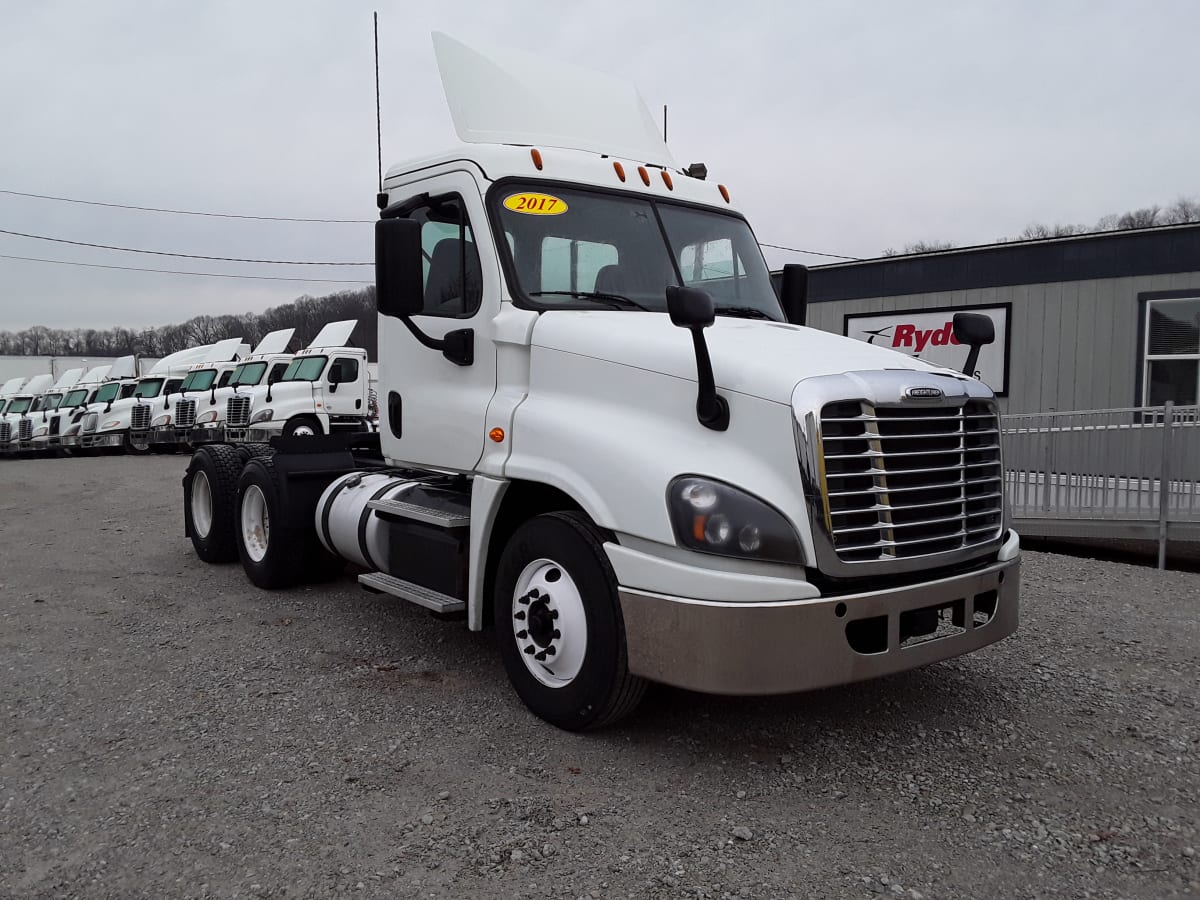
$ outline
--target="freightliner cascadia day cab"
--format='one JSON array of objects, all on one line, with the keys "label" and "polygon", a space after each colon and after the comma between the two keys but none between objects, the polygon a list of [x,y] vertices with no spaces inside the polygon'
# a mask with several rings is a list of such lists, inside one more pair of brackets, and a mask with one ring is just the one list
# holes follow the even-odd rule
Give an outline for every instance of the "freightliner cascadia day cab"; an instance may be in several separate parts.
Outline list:
[{"label": "freightliner cascadia day cab", "polygon": [[[288,328],[268,333],[247,357],[238,363],[227,385],[213,388],[207,397],[200,398],[190,439],[192,445],[245,439],[253,388],[278,382],[285,372],[294,356],[285,352],[296,329]],[[228,417],[232,411],[240,423],[238,428],[227,428]]]},{"label": "freightliner cascadia day cab", "polygon": [[249,345],[239,344],[238,350],[246,352],[235,353],[233,358],[219,361],[206,361],[190,366],[179,389],[179,396],[174,398],[173,408],[168,404],[152,419],[149,440],[151,449],[156,452],[174,452],[181,446],[189,448],[193,431],[196,425],[201,403],[205,403],[211,408],[215,408],[217,403],[216,396],[218,389],[225,389],[241,367],[241,361],[249,351]]},{"label": "freightliner cascadia day cab", "polygon": [[[778,299],[756,239],[726,188],[674,163],[636,91],[606,77],[520,57],[485,57],[439,34],[434,45],[461,147],[389,170],[383,187],[376,241],[381,422],[378,434],[273,440],[270,447],[205,446],[194,455],[183,482],[185,528],[201,558],[214,562],[239,558],[251,582],[268,589],[323,578],[349,561],[363,586],[493,630],[515,692],[536,715],[565,729],[595,729],[631,711],[649,680],[721,694],[770,694],[814,689],[898,672],[976,650],[1015,632],[1018,618],[1019,542],[1004,520],[997,403],[980,381],[869,344],[802,327],[806,270],[789,266]],[[975,354],[986,337],[964,318],[960,334]]]},{"label": "freightliner cascadia day cab", "polygon": [[228,424],[230,428],[248,427],[249,441],[266,441],[275,436],[313,436],[371,431],[370,384],[366,350],[347,345],[358,320],[351,319],[326,324],[307,347],[296,354],[278,381],[257,387],[248,392],[249,406],[240,398],[236,407],[230,406]]},{"label": "freightliner cascadia day cab", "polygon": [[94,367],[86,372],[72,385],[66,386],[62,396],[52,412],[47,411],[42,416],[40,422],[35,422],[33,433],[34,450],[40,452],[53,452],[61,448],[65,428],[76,414],[84,409],[106,377],[111,367],[107,364]]},{"label": "freightliner cascadia day cab", "polygon": [[62,447],[73,453],[87,453],[80,435],[85,432],[94,433],[99,425],[99,415],[111,408],[111,404],[117,400],[130,396],[137,386],[142,361],[135,355],[128,355],[115,360],[84,406],[73,413],[70,420],[63,428]]},{"label": "freightliner cascadia day cab", "polygon": [[10,400],[4,416],[0,418],[0,454],[10,455],[32,448],[33,416],[40,408],[43,396],[53,388],[55,378],[50,373],[32,376]]}]

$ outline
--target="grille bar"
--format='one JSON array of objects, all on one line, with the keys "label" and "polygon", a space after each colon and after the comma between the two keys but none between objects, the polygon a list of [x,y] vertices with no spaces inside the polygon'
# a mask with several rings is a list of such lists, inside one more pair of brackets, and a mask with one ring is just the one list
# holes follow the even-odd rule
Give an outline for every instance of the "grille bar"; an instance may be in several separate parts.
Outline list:
[{"label": "grille bar", "polygon": [[148,430],[150,423],[150,406],[143,404],[139,404],[134,406],[131,412],[130,426],[131,430],[139,431]]},{"label": "grille bar", "polygon": [[188,428],[194,426],[196,415],[196,400],[181,400],[176,405],[176,423],[177,427]]},{"label": "grille bar", "polygon": [[235,396],[227,399],[226,416],[228,424],[233,427],[245,427],[249,423],[251,401],[249,397]]},{"label": "grille bar", "polygon": [[22,418],[18,424],[18,440],[21,442],[26,442],[32,439],[32,421],[28,418]]}]

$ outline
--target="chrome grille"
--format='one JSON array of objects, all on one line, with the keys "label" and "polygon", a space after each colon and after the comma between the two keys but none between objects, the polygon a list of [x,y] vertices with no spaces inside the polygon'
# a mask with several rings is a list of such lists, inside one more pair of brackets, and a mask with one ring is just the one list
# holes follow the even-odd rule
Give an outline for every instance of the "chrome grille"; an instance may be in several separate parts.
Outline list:
[{"label": "chrome grille", "polygon": [[858,401],[827,403],[821,410],[822,485],[827,525],[837,558],[845,563],[885,561],[967,549],[997,540],[1003,526],[1003,491],[998,410],[991,401],[969,400],[962,406],[889,407]]},{"label": "chrome grille", "polygon": [[234,396],[227,399],[227,412],[226,416],[228,424],[232,427],[246,427],[249,422],[251,401],[249,396]]},{"label": "chrome grille", "polygon": [[143,404],[138,404],[133,407],[131,413],[131,422],[130,426],[131,430],[138,431],[148,430],[150,423],[150,406]]},{"label": "chrome grille", "polygon": [[12,428],[11,424],[7,422],[0,423],[0,443],[9,443],[12,438]]},{"label": "chrome grille", "polygon": [[195,424],[196,414],[196,400],[179,400],[176,405],[175,423],[177,427],[186,428],[190,428]]},{"label": "chrome grille", "polygon": [[23,442],[31,441],[33,424],[31,419],[27,418],[23,418],[19,421],[18,428],[18,441]]}]

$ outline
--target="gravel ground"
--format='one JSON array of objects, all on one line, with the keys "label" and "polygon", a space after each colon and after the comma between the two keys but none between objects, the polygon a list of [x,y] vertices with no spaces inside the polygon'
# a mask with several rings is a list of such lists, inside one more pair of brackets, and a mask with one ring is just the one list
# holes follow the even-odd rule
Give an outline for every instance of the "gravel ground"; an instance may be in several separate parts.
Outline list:
[{"label": "gravel ground", "polygon": [[531,717],[509,689],[491,638],[359,591],[349,577],[329,587],[269,593],[253,589],[237,566],[206,567],[181,535],[181,457],[0,462],[0,896],[11,898],[516,896],[520,897],[1200,897],[1200,718],[1198,707],[1200,580],[1196,575],[1038,553],[1025,556],[1022,628],[1017,637],[969,657],[876,682],[781,698],[727,699],[654,688],[635,717],[610,731],[584,736],[559,732]]}]

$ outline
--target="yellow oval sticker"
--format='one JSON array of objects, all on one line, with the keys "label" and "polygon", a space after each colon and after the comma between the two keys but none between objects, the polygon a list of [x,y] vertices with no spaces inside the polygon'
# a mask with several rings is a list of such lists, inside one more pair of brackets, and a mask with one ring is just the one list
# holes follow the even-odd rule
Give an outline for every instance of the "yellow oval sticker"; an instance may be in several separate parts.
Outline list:
[{"label": "yellow oval sticker", "polygon": [[533,215],[559,215],[565,213],[568,209],[566,202],[559,198],[545,194],[529,192],[522,192],[507,196],[502,203],[508,209],[519,213]]}]

